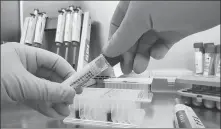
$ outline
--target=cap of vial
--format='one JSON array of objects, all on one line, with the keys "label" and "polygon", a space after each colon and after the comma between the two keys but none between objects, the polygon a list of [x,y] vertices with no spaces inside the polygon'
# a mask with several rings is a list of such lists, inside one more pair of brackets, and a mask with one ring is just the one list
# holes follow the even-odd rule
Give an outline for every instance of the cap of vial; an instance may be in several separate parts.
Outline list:
[{"label": "cap of vial", "polygon": [[44,14],[40,12],[39,11],[38,15],[41,16]]},{"label": "cap of vial", "polygon": [[205,48],[210,45],[214,45],[214,43],[206,43],[204,44],[204,48]]},{"label": "cap of vial", "polygon": [[65,8],[61,8],[62,11],[65,12],[66,12],[66,9]]},{"label": "cap of vial", "polygon": [[216,53],[220,53],[220,45],[216,45]]},{"label": "cap of vial", "polygon": [[62,10],[58,10],[58,13],[63,13],[63,11]]},{"label": "cap of vial", "polygon": [[202,42],[197,42],[199,43],[194,43],[193,47],[194,45],[194,48],[203,48],[204,46]]},{"label": "cap of vial", "polygon": [[71,12],[71,10],[70,9],[66,9],[67,12]]},{"label": "cap of vial", "polygon": [[31,13],[30,14],[31,16],[35,16],[35,14]]},{"label": "cap of vial", "polygon": [[210,45],[205,46],[205,52],[208,53],[215,53],[216,49],[215,45],[210,44]]}]

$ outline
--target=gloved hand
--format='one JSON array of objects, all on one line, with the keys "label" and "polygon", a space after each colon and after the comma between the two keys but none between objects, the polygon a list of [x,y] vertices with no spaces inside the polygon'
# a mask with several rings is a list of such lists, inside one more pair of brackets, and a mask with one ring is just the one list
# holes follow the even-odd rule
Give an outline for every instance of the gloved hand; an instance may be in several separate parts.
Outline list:
[{"label": "gloved hand", "polygon": [[1,46],[1,101],[14,102],[19,102],[23,103],[28,106],[49,117],[60,117],[69,115],[70,111],[68,106],[73,103],[73,99],[76,92],[81,93],[83,89],[77,89],[76,91],[68,85],[64,85],[60,82],[62,82],[76,72],[62,57],[42,49],[24,45],[17,43],[7,43],[2,45]]},{"label": "gloved hand", "polygon": [[[205,2],[178,2],[170,1],[172,2],[164,1],[166,2],[152,1],[120,1],[115,11],[111,21],[109,36],[109,40],[107,44],[105,44],[102,51],[105,56],[113,58],[114,63],[120,62],[122,71],[125,74],[129,74],[133,69],[135,73],[141,73],[146,70],[148,64],[151,57],[158,60],[163,58],[174,44],[180,40],[194,33],[208,29],[218,24],[219,24],[218,15],[219,14],[217,10],[220,9],[220,5],[215,5],[218,3],[211,3],[209,4]],[[208,14],[206,18],[204,15],[204,12]]]}]

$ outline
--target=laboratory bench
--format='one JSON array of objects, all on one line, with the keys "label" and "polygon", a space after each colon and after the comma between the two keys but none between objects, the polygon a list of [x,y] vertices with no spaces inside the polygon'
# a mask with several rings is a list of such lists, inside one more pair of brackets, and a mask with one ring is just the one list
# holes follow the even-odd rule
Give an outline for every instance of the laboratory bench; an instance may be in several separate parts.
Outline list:
[{"label": "laboratory bench", "polygon": [[[64,118],[55,118],[57,119],[48,118],[33,110],[26,107],[22,105],[18,104],[19,105],[1,105],[1,128],[32,128],[30,127],[39,128],[90,128],[91,126],[74,125],[70,124],[64,124],[63,121]],[[174,118],[173,113],[174,107],[175,101],[174,103],[174,98],[178,97],[176,93],[175,92],[171,93],[167,92],[156,92],[154,94],[152,102],[148,104],[144,104],[141,106],[145,109],[146,113],[145,119],[142,125],[142,127],[147,128],[174,128]],[[213,110],[204,108],[194,107],[192,108],[204,124],[206,128],[220,128],[220,111],[219,111],[215,109]]]}]

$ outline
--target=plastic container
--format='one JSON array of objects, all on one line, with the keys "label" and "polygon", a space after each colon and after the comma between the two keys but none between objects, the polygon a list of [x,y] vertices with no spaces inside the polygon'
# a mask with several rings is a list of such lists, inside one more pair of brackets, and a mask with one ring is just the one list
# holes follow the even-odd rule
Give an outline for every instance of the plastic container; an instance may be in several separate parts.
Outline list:
[{"label": "plastic container", "polygon": [[[65,124],[66,123],[77,124],[84,124],[93,126],[108,127],[129,128],[138,127],[142,124],[145,114],[145,113],[144,109],[141,109],[141,102],[149,102],[153,99],[151,98],[143,98],[138,95],[143,91],[139,90],[120,89],[98,88],[85,88],[82,94],[76,96],[72,105],[70,105],[71,115],[64,119]],[[145,101],[148,100],[150,101]]]}]

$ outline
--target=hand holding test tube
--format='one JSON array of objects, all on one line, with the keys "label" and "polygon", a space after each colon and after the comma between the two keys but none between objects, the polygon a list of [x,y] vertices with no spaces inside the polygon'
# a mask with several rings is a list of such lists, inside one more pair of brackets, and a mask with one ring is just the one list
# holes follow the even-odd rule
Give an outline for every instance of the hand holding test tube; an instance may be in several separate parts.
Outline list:
[{"label": "hand holding test tube", "polygon": [[63,82],[65,84],[70,85],[75,88],[82,86],[86,83],[92,78],[96,76],[105,70],[110,66],[109,64],[103,55],[100,55],[88,64],[80,71],[76,73],[72,76]]}]

